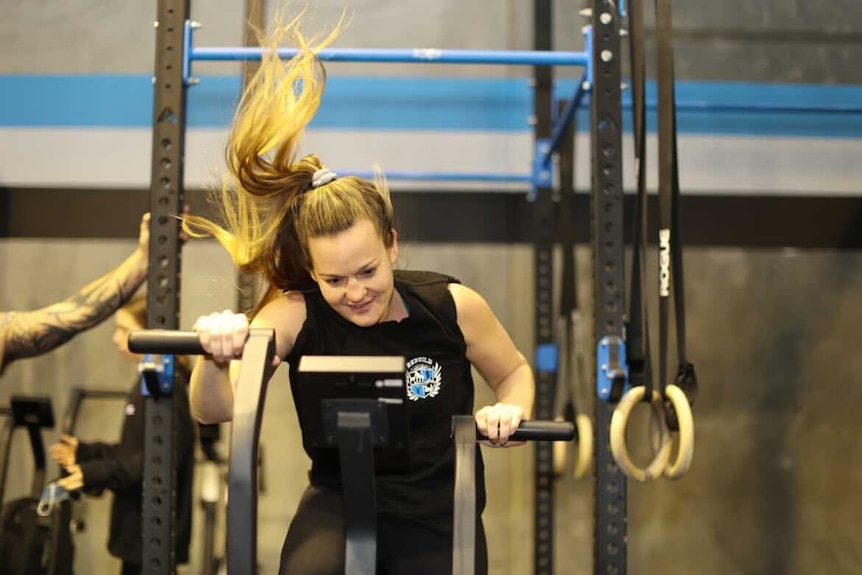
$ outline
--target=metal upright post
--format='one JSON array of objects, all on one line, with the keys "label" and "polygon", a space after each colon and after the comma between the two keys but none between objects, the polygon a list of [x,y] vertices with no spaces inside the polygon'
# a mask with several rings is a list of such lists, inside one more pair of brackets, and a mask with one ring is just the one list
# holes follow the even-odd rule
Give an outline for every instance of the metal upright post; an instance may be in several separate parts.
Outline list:
[{"label": "metal upright post", "polygon": [[[557,352],[554,340],[553,291],[553,251],[555,236],[555,202],[553,198],[551,168],[541,166],[541,160],[549,147],[553,128],[553,69],[548,66],[535,66],[533,70],[534,88],[535,147],[534,152],[534,255],[535,295],[536,393],[535,418],[541,420],[553,420],[557,363]],[[539,575],[551,575],[553,571],[553,497],[554,493],[553,444],[539,441],[535,446],[535,477],[534,574]],[[552,0],[534,0],[534,50],[552,51]]]},{"label": "metal upright post", "polygon": [[[148,327],[152,329],[178,329],[181,260],[178,221],[175,216],[182,211],[183,199],[184,148],[186,121],[186,87],[183,81],[184,44],[184,27],[190,12],[190,0],[159,0],[157,8],[154,84],[153,135],[151,173],[151,215],[148,290]],[[174,516],[175,486],[173,401],[172,392],[157,398],[150,395],[145,402],[145,430],[143,476],[143,573],[150,575],[172,574],[174,570]]]},{"label": "metal upright post", "polygon": [[[592,171],[592,242],[594,273],[595,311],[594,309],[596,349],[602,338],[624,338],[624,259],[622,171],[621,50],[618,4],[611,0],[592,0],[593,80],[591,103]],[[594,573],[604,575],[623,575],[626,571],[626,481],[614,462],[609,445],[609,427],[614,405],[596,399],[595,404],[595,504]]]}]

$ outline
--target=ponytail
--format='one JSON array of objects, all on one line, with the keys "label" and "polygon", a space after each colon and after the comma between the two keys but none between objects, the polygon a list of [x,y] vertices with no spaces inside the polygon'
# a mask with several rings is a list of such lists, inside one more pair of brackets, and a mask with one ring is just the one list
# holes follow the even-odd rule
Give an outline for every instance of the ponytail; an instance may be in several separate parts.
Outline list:
[{"label": "ponytail", "polygon": [[[303,194],[310,188],[312,174],[321,166],[316,156],[309,156],[297,162],[296,157],[302,134],[318,109],[326,81],[325,69],[315,54],[332,42],[340,32],[344,19],[320,41],[308,40],[300,29],[301,13],[286,24],[279,24],[262,45],[266,48],[259,69],[244,90],[233,122],[225,152],[228,176],[216,198],[221,224],[200,216],[186,216],[183,226],[188,234],[195,237],[212,236],[226,249],[237,267],[244,273],[260,274],[272,285],[281,290],[307,286],[311,281],[293,220],[301,207]],[[288,38],[300,51],[286,63],[278,56],[277,49]]]}]

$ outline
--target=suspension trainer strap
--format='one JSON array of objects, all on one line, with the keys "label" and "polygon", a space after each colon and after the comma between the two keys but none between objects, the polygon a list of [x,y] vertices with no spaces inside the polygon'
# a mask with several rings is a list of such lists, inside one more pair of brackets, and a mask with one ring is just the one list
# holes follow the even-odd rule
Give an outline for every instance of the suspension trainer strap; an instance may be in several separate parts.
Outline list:
[{"label": "suspension trainer strap", "polygon": [[[679,209],[680,188],[679,179],[673,52],[672,21],[672,0],[656,0],[656,15],[659,105],[659,246],[660,332],[659,371],[662,390],[667,380],[667,353],[669,298],[673,293],[678,358],[679,364],[674,383],[685,392],[690,402],[693,402],[697,386],[694,367],[687,359],[684,296],[684,280],[682,262],[682,246]],[[672,420],[670,425],[675,426],[676,422]]]},{"label": "suspension trainer strap", "polygon": [[[698,385],[694,365],[688,361],[686,346],[686,314],[685,309],[683,264],[682,249],[683,243],[679,208],[681,193],[679,177],[675,95],[672,92],[673,106],[673,130],[672,134],[673,154],[673,188],[672,223],[673,233],[671,237],[671,246],[673,273],[674,310],[676,321],[677,354],[679,363],[675,383],[686,395],[690,404],[694,404],[696,398]],[[672,427],[677,427],[676,422],[672,420]]]},{"label": "suspension trainer strap", "polygon": [[648,198],[646,184],[646,141],[645,68],[643,11],[641,0],[632,0],[629,7],[630,29],[629,44],[632,67],[632,84],[634,152],[637,187],[637,196],[634,217],[632,268],[632,283],[629,308],[629,323],[626,340],[630,382],[632,386],[645,385],[645,397],[652,397],[652,385],[649,334],[647,310],[646,273],[646,249],[648,245]]},{"label": "suspension trainer strap", "polygon": [[576,360],[573,351],[578,335],[575,330],[575,317],[578,313],[577,292],[577,274],[575,256],[576,235],[575,228],[575,139],[577,132],[577,113],[572,118],[564,134],[559,153],[560,199],[560,210],[558,222],[558,238],[562,251],[562,263],[559,311],[560,341],[560,365],[566,369],[559,369],[558,384],[565,400],[562,406],[564,419],[574,422],[577,413],[576,380]]},{"label": "suspension trainer strap", "polygon": [[655,0],[656,24],[656,33],[658,109],[659,213],[659,242],[658,251],[659,273],[659,362],[658,381],[659,389],[663,393],[667,381],[669,300],[671,296],[671,274],[675,272],[671,267],[671,246],[673,199],[673,153],[672,134],[674,129],[673,62],[671,0]]}]

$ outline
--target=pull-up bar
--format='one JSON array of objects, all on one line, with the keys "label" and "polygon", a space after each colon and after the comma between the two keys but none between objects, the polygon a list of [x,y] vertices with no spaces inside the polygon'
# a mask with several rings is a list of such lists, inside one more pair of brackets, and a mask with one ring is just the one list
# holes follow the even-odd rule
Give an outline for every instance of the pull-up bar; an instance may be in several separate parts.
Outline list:
[{"label": "pull-up bar", "polygon": [[[591,67],[591,51],[535,51],[423,49],[324,49],[316,54],[321,61],[343,62],[465,64]],[[260,60],[267,49],[251,47],[194,47],[192,41],[194,30],[200,26],[198,22],[189,21],[185,22],[185,61],[251,61]],[[300,51],[295,48],[281,48],[276,51],[280,57],[289,59]],[[184,71],[188,71],[187,65]]]},{"label": "pull-up bar", "polygon": [[[533,181],[531,176],[518,174],[495,173],[449,172],[437,172],[385,171],[386,180],[414,180],[443,182],[447,181],[458,182],[484,182],[529,184]],[[355,176],[365,179],[373,179],[375,174],[370,171],[354,171],[342,170],[342,175],[349,176]]]},{"label": "pull-up bar", "polygon": [[[563,66],[587,66],[588,56],[586,52],[518,51],[454,50],[434,49],[324,49],[317,54],[319,60],[337,62],[401,63],[458,64],[518,65]],[[253,47],[223,48],[215,47],[192,48],[189,56],[190,60],[211,61],[245,61],[260,60],[267,50]],[[280,57],[287,59],[296,55],[300,51],[295,48],[282,48],[277,51]]]},{"label": "pull-up bar", "polygon": [[[455,50],[433,49],[325,49],[316,54],[321,61],[337,62],[443,64],[522,65],[531,66],[576,66],[585,68],[581,81],[567,111],[558,119],[552,140],[537,143],[537,154],[531,175],[516,175],[473,173],[431,173],[409,172],[387,174],[388,178],[394,180],[421,180],[479,182],[505,182],[526,183],[538,188],[551,185],[550,173],[548,169],[551,157],[557,150],[563,133],[572,119],[575,109],[580,105],[582,94],[590,89],[592,77],[592,30],[588,25],[584,30],[586,51]],[[184,25],[183,80],[187,86],[196,83],[191,76],[191,61],[260,61],[269,49],[250,47],[194,47],[193,42],[194,30],[200,27],[199,23],[187,20]],[[300,50],[296,48],[279,48],[276,52],[280,58],[289,59],[298,54]]]}]

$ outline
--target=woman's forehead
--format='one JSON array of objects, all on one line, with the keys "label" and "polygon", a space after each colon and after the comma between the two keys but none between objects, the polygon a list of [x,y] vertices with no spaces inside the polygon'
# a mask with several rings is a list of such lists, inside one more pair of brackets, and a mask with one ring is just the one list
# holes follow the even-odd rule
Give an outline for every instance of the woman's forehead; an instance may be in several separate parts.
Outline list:
[{"label": "woman's forehead", "polygon": [[333,235],[309,239],[309,250],[315,271],[321,274],[341,275],[345,273],[352,273],[379,259],[386,249],[383,241],[373,224],[363,219],[347,230]]}]

